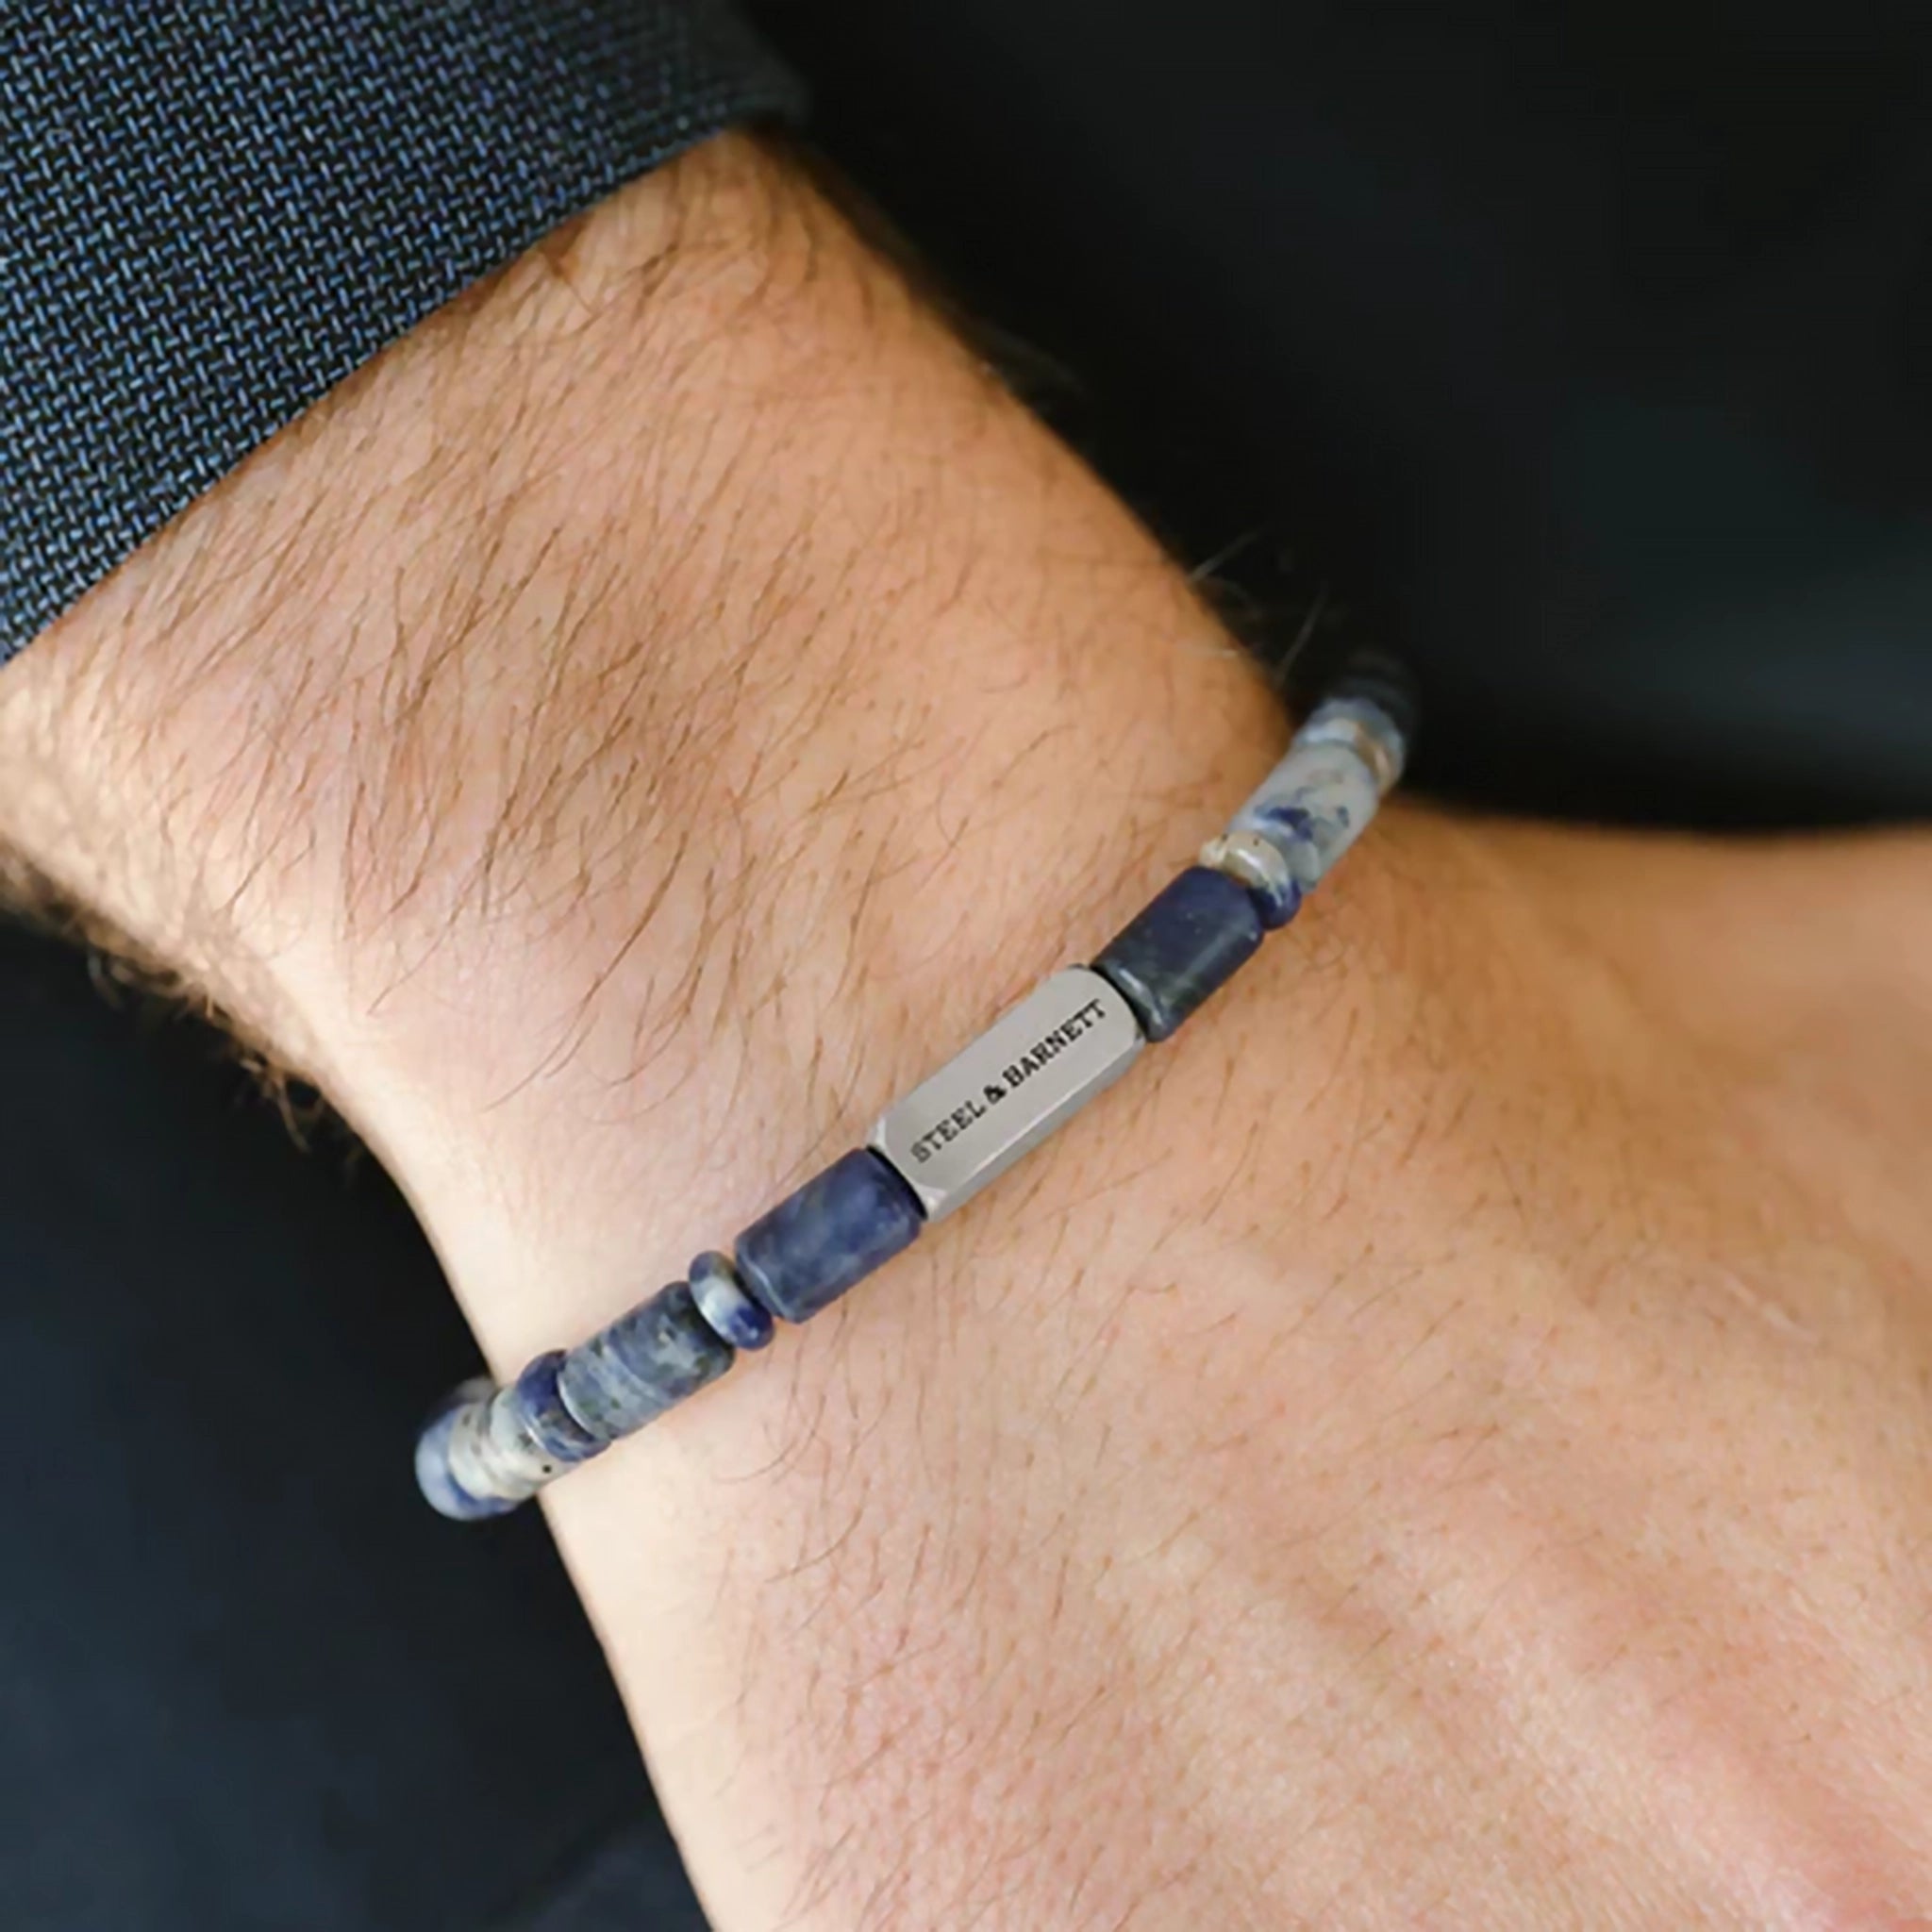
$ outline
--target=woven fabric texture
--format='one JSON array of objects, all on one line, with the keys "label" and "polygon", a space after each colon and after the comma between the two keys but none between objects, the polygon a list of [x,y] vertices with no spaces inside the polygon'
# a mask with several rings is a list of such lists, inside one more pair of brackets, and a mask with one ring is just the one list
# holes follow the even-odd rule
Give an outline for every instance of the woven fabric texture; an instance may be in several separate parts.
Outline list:
[{"label": "woven fabric texture", "polygon": [[0,659],[2,663],[253,449],[420,319],[620,185],[735,121],[795,111],[794,83],[715,0],[13,0],[0,8]]}]

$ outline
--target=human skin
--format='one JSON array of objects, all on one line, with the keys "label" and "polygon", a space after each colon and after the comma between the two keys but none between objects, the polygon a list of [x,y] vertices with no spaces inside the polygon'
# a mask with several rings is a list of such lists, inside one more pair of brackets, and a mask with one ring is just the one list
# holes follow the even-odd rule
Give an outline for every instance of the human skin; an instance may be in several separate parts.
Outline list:
[{"label": "human skin", "polygon": [[[720,1932],[801,1928],[1892,1927],[1932,1922],[1931,1363],[1932,842],[1915,835],[1738,845],[1570,833],[1393,809],[1239,982],[1046,1148],[835,1310],[555,1491],[547,1507]],[[167,530],[0,678],[0,827],[34,868],[320,1082],[410,1194],[498,1371],[580,1337],[731,1235],[1052,968],[1092,953],[1237,806],[1286,741],[1279,708],[1159,549],[784,167],[729,139],[638,186],[386,355]]]}]

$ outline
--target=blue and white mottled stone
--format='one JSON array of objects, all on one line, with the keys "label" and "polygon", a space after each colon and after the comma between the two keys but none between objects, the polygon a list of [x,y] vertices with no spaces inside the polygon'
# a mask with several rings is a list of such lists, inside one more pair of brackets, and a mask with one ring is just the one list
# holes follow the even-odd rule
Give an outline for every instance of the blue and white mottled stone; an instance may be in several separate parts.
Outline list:
[{"label": "blue and white mottled stone", "polygon": [[1127,1000],[1150,1043],[1167,1040],[1254,956],[1264,937],[1260,916],[1249,893],[1239,881],[1217,870],[1196,866],[1182,872],[1091,963]]},{"label": "blue and white mottled stone", "polygon": [[699,1311],[710,1327],[736,1350],[758,1351],[769,1345],[776,1332],[773,1315],[746,1290],[730,1257],[709,1250],[694,1258],[688,1272],[693,1298]]},{"label": "blue and white mottled stone", "polygon": [[564,1351],[554,1351],[533,1360],[505,1392],[506,1406],[519,1427],[544,1460],[561,1470],[590,1459],[608,1445],[582,1426],[566,1407],[559,1385],[560,1373],[569,1357]]},{"label": "blue and white mottled stone", "polygon": [[803,1323],[823,1310],[861,1280],[913,1243],[924,1225],[924,1212],[907,1182],[874,1150],[855,1149],[812,1178],[745,1230],[734,1244],[740,1278],[768,1311],[787,1322]]},{"label": "blue and white mottled stone", "polygon": [[1224,839],[1207,849],[1218,869],[1226,846],[1245,837],[1260,839],[1277,850],[1292,882],[1304,892],[1313,892],[1369,825],[1383,796],[1403,774],[1404,742],[1394,722],[1367,697],[1336,697],[1321,705],[1295,736],[1287,755],[1231,820]]},{"label": "blue and white mottled stone", "polygon": [[[1287,754],[1232,819],[1225,833],[1204,848],[1201,863],[1238,877],[1254,891],[1256,874],[1268,869],[1254,848],[1258,841],[1273,850],[1294,891],[1294,902],[1319,885],[1373,820],[1382,798],[1399,781],[1407,757],[1407,736],[1379,691],[1376,696],[1345,692],[1323,700],[1294,738]],[[1287,903],[1287,888],[1271,876],[1263,879],[1257,900],[1271,924],[1286,922],[1272,915]]]},{"label": "blue and white mottled stone", "polygon": [[418,1442],[418,1483],[440,1512],[466,1520],[501,1513],[532,1496],[558,1475],[601,1452],[607,1443],[580,1426],[563,1405],[557,1382],[566,1356],[556,1352],[535,1359],[515,1381],[500,1389],[484,1380],[466,1384],[432,1421]]},{"label": "blue and white mottled stone", "polygon": [[[473,1444],[478,1427],[494,1398],[494,1387],[486,1379],[461,1384],[430,1418],[418,1439],[415,1465],[419,1489],[437,1512],[455,1521],[478,1521],[507,1513],[526,1499],[527,1493],[499,1494],[488,1477],[477,1477]],[[474,1489],[457,1475],[458,1462],[480,1487]]]},{"label": "blue and white mottled stone", "polygon": [[689,1284],[681,1281],[668,1287],[568,1354],[557,1375],[558,1394],[571,1418],[588,1434],[606,1444],[633,1433],[728,1372],[735,1352],[698,1313]]},{"label": "blue and white mottled stone", "polygon": [[725,1373],[734,1359],[733,1350],[698,1313],[688,1284],[680,1282],[659,1292],[574,1351],[550,1353],[532,1361],[516,1380],[499,1389],[485,1380],[463,1385],[426,1425],[417,1443],[418,1487],[440,1514],[471,1521],[506,1512]]}]

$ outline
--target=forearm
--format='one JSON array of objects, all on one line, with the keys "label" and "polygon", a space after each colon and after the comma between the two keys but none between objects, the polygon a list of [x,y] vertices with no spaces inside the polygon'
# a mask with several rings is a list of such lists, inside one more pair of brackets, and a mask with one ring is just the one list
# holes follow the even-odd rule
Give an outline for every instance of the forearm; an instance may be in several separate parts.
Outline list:
[{"label": "forearm", "polygon": [[[0,693],[8,763],[0,824],[84,899],[196,969],[248,1017],[327,1058],[343,1030],[326,1005],[367,1006],[417,935],[462,939],[525,894],[583,921],[622,901],[596,958],[630,938],[638,869],[660,868],[662,931],[689,938],[694,872],[815,877],[860,851],[918,891],[940,847],[1047,847],[1018,797],[990,824],[986,815],[908,811],[956,782],[996,793],[1005,775],[1091,799],[1067,828],[1108,826],[1125,854],[1066,914],[1115,910],[1159,789],[1186,781],[1208,814],[1273,752],[1280,724],[1255,679],[1153,544],[801,187],[730,142],[625,195],[558,245],[428,326],[254,460],[49,637]],[[799,913],[798,891],[756,894],[733,924],[758,932]],[[1078,778],[1039,741],[1048,733],[1093,757]]]},{"label": "forearm", "polygon": [[[1281,746],[1277,708],[1155,544],[800,188],[728,148],[635,191],[580,229],[567,258],[525,267],[405,345],[257,460],[66,624],[0,686],[15,841],[317,1075],[411,1191],[498,1366],[583,1335],[736,1227],[1046,971],[1096,947],[1228,813]],[[1107,1678],[1055,1659],[1096,1635],[1083,1604],[1024,1639],[1008,1627],[1008,1592],[1049,1600],[1059,1557],[1026,1552],[1075,1491],[1038,1491],[1013,1460],[1067,1378],[1101,1372],[1125,1255],[1163,1237],[1171,1203],[1137,1186],[1157,1141],[1205,1134],[1240,1055],[1240,1024],[1195,1039],[1190,1091],[1154,1124],[1128,1093],[856,1307],[574,1484],[558,1523],[726,1924],[754,1924],[816,1881],[847,1902],[890,1884],[939,1902],[1037,1826],[1047,1784],[1063,1786],[1074,1840],[1108,1849],[1112,1819],[1077,1820],[1106,1740],[1144,1721],[1124,1680],[1091,1737],[1078,1707]],[[982,1805],[973,1757],[1020,1746],[1009,1818],[941,1825]],[[1347,1019],[1304,1004],[1310,1081],[1331,1078]],[[931,1809],[915,1852],[896,1815]],[[743,1879],[724,1851],[769,1850]]]}]

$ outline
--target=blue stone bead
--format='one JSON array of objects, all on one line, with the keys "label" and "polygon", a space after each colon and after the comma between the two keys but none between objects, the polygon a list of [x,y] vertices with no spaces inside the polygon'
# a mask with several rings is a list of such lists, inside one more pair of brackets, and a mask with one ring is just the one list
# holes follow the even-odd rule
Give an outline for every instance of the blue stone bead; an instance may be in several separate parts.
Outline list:
[{"label": "blue stone bead", "polygon": [[924,1227],[924,1213],[908,1184],[874,1151],[865,1148],[851,1152],[808,1181],[745,1230],[735,1242],[738,1271],[746,1287],[769,1311],[791,1323],[806,1322],[912,1243]]},{"label": "blue stone bead", "polygon": [[509,1391],[518,1421],[532,1443],[550,1461],[567,1467],[589,1460],[608,1444],[582,1426],[565,1406],[558,1386],[559,1373],[567,1357],[563,1351],[554,1351],[536,1358],[525,1368]]},{"label": "blue stone bead", "polygon": [[571,1419],[594,1439],[607,1444],[635,1431],[724,1374],[733,1363],[734,1352],[698,1313],[689,1284],[679,1281],[663,1290],[566,1356],[558,1375],[558,1395]]},{"label": "blue stone bead", "polygon": [[1106,976],[1131,1005],[1149,1041],[1165,1041],[1257,952],[1264,936],[1260,916],[1244,886],[1223,873],[1198,866],[1183,871],[1093,961],[1094,969]]},{"label": "blue stone bead", "polygon": [[711,1250],[694,1258],[688,1273],[695,1305],[709,1325],[736,1349],[755,1351],[766,1347],[774,1339],[774,1325],[773,1315],[747,1291],[730,1257]]},{"label": "blue stone bead", "polygon": [[415,1465],[418,1486],[425,1498],[439,1514],[455,1521],[478,1521],[505,1514],[518,1507],[518,1499],[474,1495],[456,1480],[450,1466],[453,1431],[477,1401],[471,1384],[455,1392],[426,1424],[418,1438]]},{"label": "blue stone bead", "polygon": [[1256,833],[1275,846],[1305,893],[1319,885],[1376,815],[1381,797],[1374,774],[1357,753],[1344,743],[1311,742],[1299,735],[1289,752],[1230,822],[1230,834]]}]

